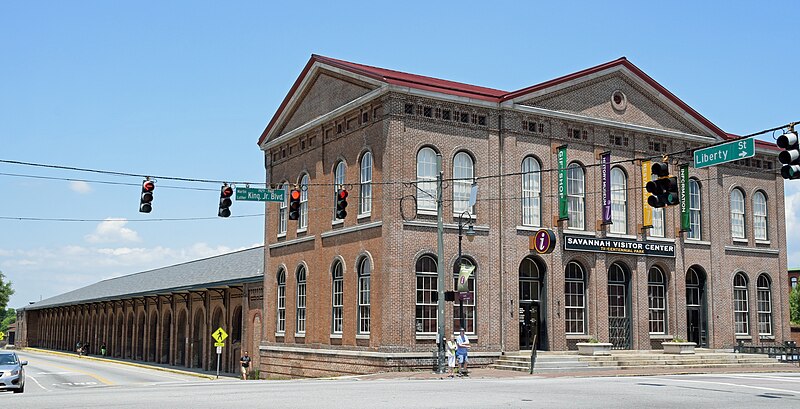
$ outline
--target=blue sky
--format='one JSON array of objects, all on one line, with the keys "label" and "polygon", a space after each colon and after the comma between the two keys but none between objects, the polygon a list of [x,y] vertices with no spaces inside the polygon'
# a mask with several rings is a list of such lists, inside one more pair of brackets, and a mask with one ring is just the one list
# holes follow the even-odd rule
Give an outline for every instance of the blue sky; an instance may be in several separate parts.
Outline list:
[{"label": "blue sky", "polygon": [[[515,90],[624,56],[722,129],[742,135],[800,120],[798,75],[800,35],[795,17],[800,14],[799,2],[663,2],[569,2],[435,2],[410,0],[382,5],[377,2],[189,2],[17,1],[0,4],[0,159],[149,175],[218,180],[263,182],[263,157],[255,142],[312,53],[376,66],[506,90]],[[0,269],[17,289],[9,305],[15,308],[108,278],[263,244],[263,206],[255,202],[234,202],[231,219],[216,218],[219,185],[158,180],[152,214],[138,213],[139,178],[106,175],[0,163],[0,184],[6,196],[0,203]],[[789,242],[799,240],[800,181],[786,183]],[[7,220],[1,217],[59,218],[89,220],[80,222]],[[789,244],[789,265],[800,266],[800,246]],[[93,182],[33,178],[29,176],[81,179]]]}]

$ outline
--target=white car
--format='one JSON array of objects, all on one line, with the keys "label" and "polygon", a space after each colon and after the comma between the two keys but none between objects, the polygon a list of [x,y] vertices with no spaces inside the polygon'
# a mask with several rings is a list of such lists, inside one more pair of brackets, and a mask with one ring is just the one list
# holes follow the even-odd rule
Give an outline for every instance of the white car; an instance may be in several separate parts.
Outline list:
[{"label": "white car", "polygon": [[16,353],[9,351],[0,351],[0,390],[11,390],[15,393],[23,393],[25,380],[24,370],[24,366],[29,363],[26,361],[20,361]]}]

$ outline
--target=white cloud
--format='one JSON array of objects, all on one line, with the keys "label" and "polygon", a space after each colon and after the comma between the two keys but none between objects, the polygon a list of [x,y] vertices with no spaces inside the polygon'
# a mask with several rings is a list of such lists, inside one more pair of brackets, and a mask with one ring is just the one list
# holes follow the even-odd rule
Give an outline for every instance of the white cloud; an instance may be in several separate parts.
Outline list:
[{"label": "white cloud", "polygon": [[138,234],[135,230],[125,227],[128,222],[127,219],[120,219],[108,218],[101,222],[100,222],[93,233],[85,236],[85,240],[90,243],[126,242],[136,242],[140,241]]},{"label": "white cloud", "polygon": [[92,190],[91,186],[86,182],[80,181],[71,181],[69,185],[69,188],[73,191],[78,193],[85,194],[91,192]]}]

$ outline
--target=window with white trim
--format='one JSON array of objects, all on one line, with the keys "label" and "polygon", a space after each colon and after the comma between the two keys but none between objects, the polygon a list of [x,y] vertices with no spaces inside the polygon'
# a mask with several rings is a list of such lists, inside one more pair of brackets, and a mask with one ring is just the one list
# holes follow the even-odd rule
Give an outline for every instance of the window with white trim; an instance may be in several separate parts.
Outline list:
[{"label": "window with white trim", "polygon": [[453,169],[453,205],[454,213],[459,214],[466,210],[473,214],[473,208],[469,206],[470,191],[474,175],[474,166],[472,157],[465,152],[459,152],[454,156]]},{"label": "window with white trim", "polygon": [[289,198],[289,194],[288,183],[284,182],[279,188],[284,191],[285,200],[280,202],[279,207],[279,219],[278,234],[286,234],[287,230],[287,222],[288,212],[287,210]]},{"label": "window with white trim", "polygon": [[279,334],[285,332],[286,310],[285,298],[286,296],[286,272],[282,267],[278,272],[277,277],[277,295],[276,299],[277,303],[277,326],[276,330]]},{"label": "window with white trim", "polygon": [[436,153],[431,147],[424,147],[417,153],[417,207],[421,210],[437,210],[437,202],[438,196],[436,182],[437,172]]},{"label": "window with white trim", "polygon": [[305,266],[301,266],[297,269],[296,280],[297,285],[296,294],[296,333],[304,334],[306,330],[306,271]]},{"label": "window with white trim", "polygon": [[580,164],[572,162],[567,169],[567,179],[568,223],[568,229],[585,230],[585,172]]},{"label": "window with white trim", "polygon": [[[664,219],[665,215],[664,208],[652,208],[652,227],[650,230],[649,235],[653,237],[665,237],[665,223]],[[651,180],[657,180],[659,175],[653,174]]]},{"label": "window with white trim", "polygon": [[731,231],[732,238],[745,238],[745,204],[743,192],[740,189],[736,188],[731,191],[730,198]]},{"label": "window with white trim", "polygon": [[[465,333],[470,334],[475,334],[476,329],[475,322],[476,302],[475,279],[477,267],[467,280],[467,284],[471,297],[465,298],[463,301],[464,323]],[[461,300],[453,302],[453,327],[456,332],[461,326],[461,317],[460,312],[462,309]],[[458,291],[458,284],[460,268],[456,261],[454,265],[454,290]],[[461,260],[462,264],[473,266],[476,264],[470,259],[462,256]],[[460,296],[457,291],[457,297]]]},{"label": "window with white trim", "polygon": [[309,176],[306,174],[304,174],[301,179],[300,186],[301,195],[300,196],[300,206],[298,224],[298,229],[304,229],[308,227],[308,192]]},{"label": "window with white trim", "polygon": [[627,233],[627,177],[622,169],[618,167],[611,168],[611,218],[612,224],[610,230],[611,233],[623,234]]},{"label": "window with white trim", "polygon": [[747,278],[741,273],[737,273],[734,278],[734,305],[735,333],[738,335],[749,335],[749,314]]},{"label": "window with white trim", "polygon": [[343,295],[344,289],[343,284],[343,267],[341,261],[337,260],[334,264],[331,272],[332,284],[332,310],[331,314],[332,318],[332,325],[331,332],[334,334],[341,334],[343,326]]},{"label": "window with white trim", "polygon": [[764,336],[769,336],[773,334],[772,327],[771,294],[771,283],[769,277],[765,274],[761,274],[758,279],[757,284],[757,299],[758,321],[758,327],[759,335]]},{"label": "window with white trim", "polygon": [[416,299],[415,326],[417,334],[434,334],[438,331],[437,310],[438,285],[437,278],[437,264],[435,258],[429,255],[424,255],[416,261]]},{"label": "window with white trim", "polygon": [[585,299],[585,275],[582,267],[577,262],[569,262],[565,271],[565,329],[567,334],[586,334],[585,317],[586,308]]},{"label": "window with white trim", "polygon": [[359,215],[367,214],[371,213],[372,195],[372,156],[371,152],[365,152],[361,158],[360,175],[359,213]]},{"label": "window with white trim", "polygon": [[358,264],[358,310],[359,334],[370,334],[371,321],[370,288],[371,266],[370,260],[367,257],[363,257]]},{"label": "window with white trim", "polygon": [[689,197],[689,209],[690,231],[688,232],[687,239],[697,240],[701,240],[702,235],[701,214],[701,195],[700,186],[697,180],[693,179],[689,179],[689,188],[690,192]]},{"label": "window with white trim", "polygon": [[666,282],[664,274],[658,267],[654,266],[650,268],[648,275],[648,296],[649,318],[649,332],[652,334],[666,334]]},{"label": "window with white trim", "polygon": [[541,167],[538,161],[534,157],[528,156],[523,160],[522,165],[522,225],[529,226],[541,226]]},{"label": "window with white trim", "polygon": [[336,166],[334,172],[333,189],[333,193],[332,197],[334,198],[333,203],[333,208],[332,215],[335,220],[336,218],[336,203],[338,199],[338,190],[344,188],[345,181],[346,165],[344,161],[339,161]]},{"label": "window with white trim", "polygon": [[753,197],[753,210],[754,238],[757,240],[768,240],[767,225],[767,202],[766,197],[763,192],[757,191]]}]

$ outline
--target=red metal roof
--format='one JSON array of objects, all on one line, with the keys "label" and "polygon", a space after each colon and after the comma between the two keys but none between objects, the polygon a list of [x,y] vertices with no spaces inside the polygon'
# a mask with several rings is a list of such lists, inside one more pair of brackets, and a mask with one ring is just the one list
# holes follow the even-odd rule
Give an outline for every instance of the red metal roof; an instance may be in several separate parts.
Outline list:
[{"label": "red metal roof", "polygon": [[[390,84],[462,97],[468,97],[498,103],[509,100],[534,92],[618,66],[623,66],[661,93],[683,110],[723,139],[732,139],[737,136],[725,132],[692,108],[633,64],[624,57],[580,71],[515,91],[510,92],[408,73],[360,64],[350,62],[313,54],[259,139],[258,144],[262,143],[295,92],[313,65],[317,62],[348,71]],[[765,147],[775,147],[775,145],[762,141],[755,141],[759,145]]]}]

